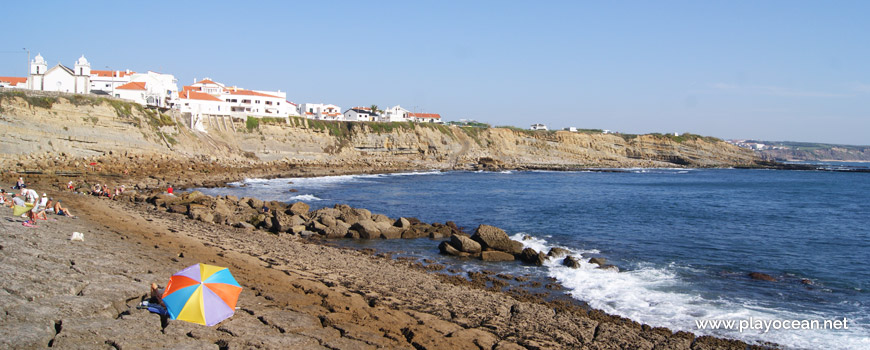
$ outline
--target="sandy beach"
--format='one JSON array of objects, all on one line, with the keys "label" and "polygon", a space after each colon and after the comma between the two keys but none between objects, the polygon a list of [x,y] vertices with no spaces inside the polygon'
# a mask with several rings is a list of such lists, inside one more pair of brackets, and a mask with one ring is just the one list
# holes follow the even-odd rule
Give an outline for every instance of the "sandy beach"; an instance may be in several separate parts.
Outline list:
[{"label": "sandy beach", "polygon": [[[13,218],[8,210],[0,220],[4,287],[0,293],[0,305],[5,315],[0,325],[4,348],[208,348],[227,349],[250,348],[362,349],[371,348],[444,349],[578,349],[659,348],[677,349],[746,348],[747,344],[651,327],[577,306],[561,306],[494,290],[462,280],[450,279],[426,269],[427,262],[399,260],[369,252],[332,247],[319,241],[309,242],[291,234],[277,234],[192,220],[185,215],[169,213],[151,204],[109,200],[70,192],[53,192],[79,219],[55,216],[32,229],[20,225],[24,218]],[[136,306],[147,297],[149,283],[165,284],[172,273],[199,262],[229,267],[244,288],[235,315],[217,326],[207,327],[181,321],[167,321]],[[83,232],[84,242],[68,240],[73,232]]]}]

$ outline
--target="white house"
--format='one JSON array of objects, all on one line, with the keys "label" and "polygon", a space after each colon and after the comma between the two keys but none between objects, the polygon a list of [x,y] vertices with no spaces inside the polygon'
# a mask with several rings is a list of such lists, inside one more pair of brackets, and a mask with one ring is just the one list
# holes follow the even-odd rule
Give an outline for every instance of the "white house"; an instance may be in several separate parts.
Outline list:
[{"label": "white house", "polygon": [[83,55],[76,61],[73,69],[59,64],[51,68],[47,68],[47,63],[39,53],[30,64],[30,75],[28,79],[28,88],[32,90],[51,91],[55,91],[86,94],[90,92],[90,64]]},{"label": "white house", "polygon": [[385,109],[380,116],[377,121],[384,122],[402,122],[409,121],[409,116],[410,112],[398,105]]},{"label": "white house", "polygon": [[301,115],[309,119],[328,120],[342,120],[343,118],[340,107],[330,104],[324,104],[304,103],[300,105],[299,111]]},{"label": "white house", "polygon": [[414,122],[442,123],[440,114],[428,113],[408,113],[408,120]]},{"label": "white house", "polygon": [[178,97],[177,81],[172,74],[163,74],[150,71],[146,73],[137,73],[129,77],[131,81],[127,83],[114,88],[114,96],[136,102],[143,105],[164,108],[168,108],[172,106]]},{"label": "white house", "polygon": [[27,77],[0,77],[0,87],[5,88],[20,88],[27,89]]},{"label": "white house", "polygon": [[108,70],[91,70],[90,81],[90,89],[92,93],[104,93],[108,95],[114,96],[114,89],[131,81],[132,75],[136,73],[129,70],[122,71]]},{"label": "white house", "polygon": [[226,88],[219,94],[219,98],[228,103],[232,114],[237,117],[245,117],[249,115],[257,117],[278,117],[285,118],[291,115],[298,116],[297,106],[286,100],[286,93],[279,91],[274,92],[270,91],[259,91],[234,88]]},{"label": "white house", "polygon": [[375,121],[379,116],[376,112],[372,112],[371,108],[367,107],[354,107],[343,112],[344,120],[349,121]]},{"label": "white house", "polygon": [[548,130],[547,126],[543,124],[539,124],[532,124],[530,128],[530,130],[544,130],[544,131]]}]

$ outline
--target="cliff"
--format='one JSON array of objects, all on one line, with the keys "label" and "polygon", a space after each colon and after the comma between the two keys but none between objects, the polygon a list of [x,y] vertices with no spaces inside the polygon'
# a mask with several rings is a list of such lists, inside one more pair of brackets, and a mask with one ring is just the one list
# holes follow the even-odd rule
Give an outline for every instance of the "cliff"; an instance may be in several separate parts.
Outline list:
[{"label": "cliff", "polygon": [[228,167],[253,166],[260,164],[340,166],[361,169],[465,169],[480,168],[565,169],[592,167],[668,167],[679,166],[702,167],[752,166],[760,159],[751,152],[715,139],[692,136],[670,137],[659,135],[622,136],[613,134],[530,131],[510,128],[476,128],[428,124],[327,122],[295,118],[276,120],[267,119],[242,121],[212,120],[208,133],[194,131],[187,126],[189,118],[175,114],[167,114],[143,108],[139,105],[112,98],[82,95],[6,90],[0,92],[0,125],[5,131],[0,137],[0,164],[6,169],[76,170],[93,163],[109,166],[119,162],[140,171],[149,166],[170,162],[221,164]]}]

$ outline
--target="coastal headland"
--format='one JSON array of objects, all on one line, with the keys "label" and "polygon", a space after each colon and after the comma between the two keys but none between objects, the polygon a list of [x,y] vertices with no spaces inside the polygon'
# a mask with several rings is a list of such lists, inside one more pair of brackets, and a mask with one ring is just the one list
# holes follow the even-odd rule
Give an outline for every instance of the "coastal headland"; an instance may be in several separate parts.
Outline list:
[{"label": "coastal headland", "polygon": [[[679,349],[748,348],[746,343],[656,328],[588,309],[579,303],[554,303],[520,292],[506,292],[493,287],[494,276],[450,277],[440,273],[436,262],[399,260],[382,254],[331,247],[318,237],[329,236],[324,217],[296,207],[310,222],[294,222],[292,205],[185,194],[171,199],[161,194],[168,187],[213,186],[245,178],[305,176],[428,169],[461,170],[756,166],[760,160],[748,151],[711,138],[674,139],[657,135],[624,136],[559,132],[531,132],[507,128],[473,129],[432,125],[329,123],[304,120],[261,121],[256,125],[237,125],[204,133],[189,130],[181,116],[171,116],[113,99],[73,95],[4,92],[0,101],[0,122],[7,131],[0,138],[4,187],[23,175],[31,186],[62,200],[80,219],[60,217],[27,229],[8,212],[3,214],[0,253],[4,266],[0,305],[6,316],[0,322],[1,343],[8,348],[206,348],[210,349],[259,348],[353,349],[376,348],[439,349],[587,349],[658,348]],[[163,319],[136,307],[152,282],[163,284],[173,272],[198,262],[230,267],[245,288],[234,317],[212,328]],[[81,194],[96,182],[129,189],[115,201]],[[422,238],[443,229],[445,240],[456,233],[448,226],[429,225]],[[84,242],[69,241],[71,232],[84,232]],[[310,238],[315,219],[325,229]],[[365,225],[351,226],[344,232],[367,232]],[[269,217],[256,212],[262,206],[271,207]],[[78,191],[65,191],[70,180]]]}]

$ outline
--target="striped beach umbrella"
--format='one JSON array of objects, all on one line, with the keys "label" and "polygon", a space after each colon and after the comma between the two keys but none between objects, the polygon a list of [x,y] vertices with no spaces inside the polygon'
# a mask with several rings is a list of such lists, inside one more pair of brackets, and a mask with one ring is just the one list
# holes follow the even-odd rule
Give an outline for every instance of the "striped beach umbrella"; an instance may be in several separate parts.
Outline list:
[{"label": "striped beach umbrella", "polygon": [[171,318],[211,326],[215,325],[234,314],[236,304],[240,293],[242,289],[230,272],[227,268],[204,264],[197,264],[186,268],[171,276],[170,280],[165,289],[162,299]]}]

